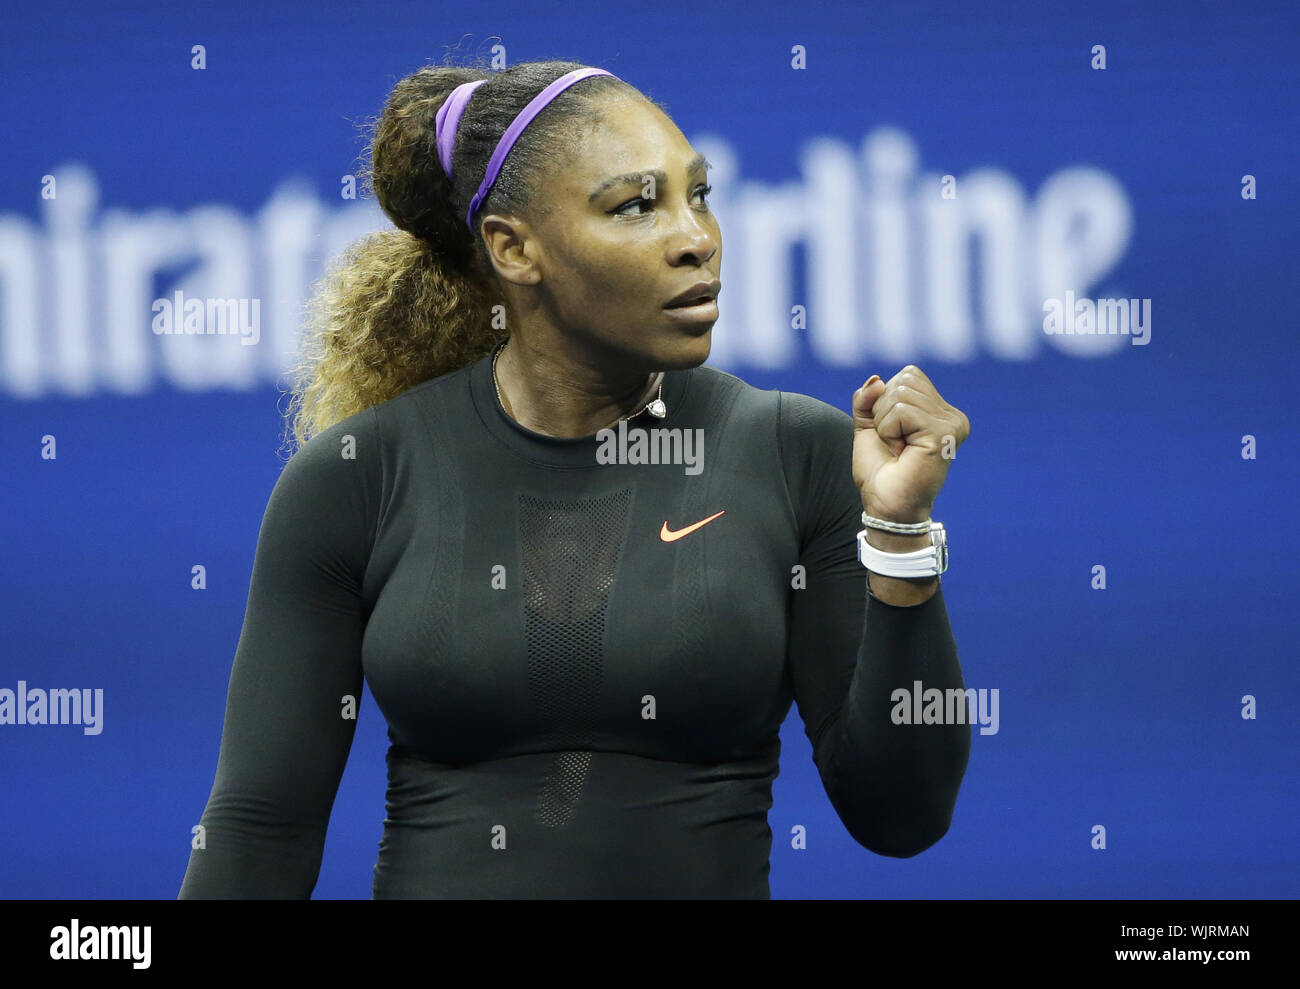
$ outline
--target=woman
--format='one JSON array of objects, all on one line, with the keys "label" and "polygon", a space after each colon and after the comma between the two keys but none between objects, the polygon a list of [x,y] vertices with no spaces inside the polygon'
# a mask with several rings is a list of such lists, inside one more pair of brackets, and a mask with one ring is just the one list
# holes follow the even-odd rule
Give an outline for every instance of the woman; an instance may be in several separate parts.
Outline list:
[{"label": "woman", "polygon": [[[706,166],[659,106],[613,75],[569,62],[536,62],[490,74],[457,67],[423,68],[397,84],[375,129],[370,183],[396,228],[357,245],[317,298],[318,336],[298,382],[292,430],[300,445],[274,488],[263,521],[229,692],[219,765],[180,897],[310,897],[318,875],[328,818],[349,751],[364,677],[389,725],[387,816],[374,874],[373,897],[768,897],[771,784],[778,771],[779,725],[797,700],[832,805],[860,844],[885,856],[915,856],[947,831],[971,744],[968,724],[894,724],[895,689],[964,687],[939,584],[929,510],[969,424],[914,366],[885,382],[873,375],[853,397],[853,418],[805,395],[759,390],[707,366],[721,263],[720,229],[707,204]],[[864,509],[870,525],[854,544]]]}]

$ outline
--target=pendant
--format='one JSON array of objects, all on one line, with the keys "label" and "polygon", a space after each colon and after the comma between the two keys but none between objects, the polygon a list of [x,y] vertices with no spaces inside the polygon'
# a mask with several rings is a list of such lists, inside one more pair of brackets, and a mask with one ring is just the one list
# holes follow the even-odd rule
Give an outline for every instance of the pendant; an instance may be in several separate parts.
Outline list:
[{"label": "pendant", "polygon": [[647,412],[658,419],[662,419],[666,417],[666,404],[659,398],[654,398],[646,408]]}]

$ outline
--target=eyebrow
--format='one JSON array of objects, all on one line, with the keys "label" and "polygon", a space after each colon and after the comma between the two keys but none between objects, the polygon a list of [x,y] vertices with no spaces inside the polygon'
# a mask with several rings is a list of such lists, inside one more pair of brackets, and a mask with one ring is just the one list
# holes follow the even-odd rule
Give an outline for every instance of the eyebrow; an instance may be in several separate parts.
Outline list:
[{"label": "eyebrow", "polygon": [[[589,202],[593,201],[609,189],[619,185],[628,184],[643,184],[645,176],[653,176],[657,184],[667,184],[668,179],[665,172],[660,169],[647,169],[642,171],[627,173],[605,179],[599,185],[589,196]],[[688,175],[700,170],[713,167],[704,154],[698,153],[688,164],[686,170]]]}]

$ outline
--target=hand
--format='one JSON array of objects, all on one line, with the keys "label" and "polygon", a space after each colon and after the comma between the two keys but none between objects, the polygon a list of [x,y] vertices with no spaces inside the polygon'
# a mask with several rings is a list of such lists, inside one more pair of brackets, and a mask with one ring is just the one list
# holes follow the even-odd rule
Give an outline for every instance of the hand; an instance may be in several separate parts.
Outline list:
[{"label": "hand", "polygon": [[855,431],[852,459],[853,473],[865,510],[874,517],[903,523],[926,521],[958,448],[970,435],[970,424],[966,415],[943,400],[928,377],[915,365],[907,365],[886,383],[875,374],[854,394],[852,402]]}]

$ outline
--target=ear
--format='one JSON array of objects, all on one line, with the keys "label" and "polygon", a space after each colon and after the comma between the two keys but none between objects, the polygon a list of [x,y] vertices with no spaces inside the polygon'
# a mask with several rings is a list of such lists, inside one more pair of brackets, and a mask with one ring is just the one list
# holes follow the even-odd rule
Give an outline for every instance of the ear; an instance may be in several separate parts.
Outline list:
[{"label": "ear", "polygon": [[501,279],[518,285],[536,285],[543,276],[538,263],[538,242],[532,229],[526,221],[513,214],[493,214],[482,217],[480,223],[480,232],[485,241],[488,254],[495,271]]}]

